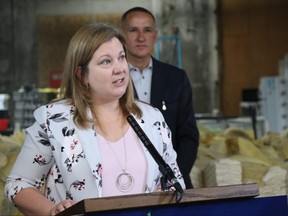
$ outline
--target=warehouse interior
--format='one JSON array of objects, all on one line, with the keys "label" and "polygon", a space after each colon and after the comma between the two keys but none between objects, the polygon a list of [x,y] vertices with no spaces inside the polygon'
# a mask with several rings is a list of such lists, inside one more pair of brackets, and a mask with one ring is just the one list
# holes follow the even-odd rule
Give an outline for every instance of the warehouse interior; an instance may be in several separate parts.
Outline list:
[{"label": "warehouse interior", "polygon": [[[151,11],[157,20],[158,40],[154,48],[154,56],[162,61],[178,66],[186,71],[193,90],[193,103],[200,133],[200,142],[197,160],[190,175],[195,188],[251,183],[257,183],[260,188],[260,196],[288,195],[288,44],[288,0],[282,0],[159,0],[0,0],[0,61],[1,65],[0,70],[0,127],[1,180],[0,191],[3,191],[5,179],[19,151],[25,136],[24,129],[33,123],[33,111],[39,106],[51,100],[58,93],[66,50],[70,39],[76,30],[84,24],[94,22],[107,22],[119,27],[122,13],[133,6],[142,6]],[[0,196],[0,215],[16,213],[18,211],[7,202],[4,196]]]}]

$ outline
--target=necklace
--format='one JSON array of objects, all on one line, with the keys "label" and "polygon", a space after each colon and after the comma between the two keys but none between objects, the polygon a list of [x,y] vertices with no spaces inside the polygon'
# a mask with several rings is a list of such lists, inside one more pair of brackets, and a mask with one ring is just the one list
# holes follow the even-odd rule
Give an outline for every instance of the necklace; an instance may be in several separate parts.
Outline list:
[{"label": "necklace", "polygon": [[117,161],[122,172],[117,177],[115,183],[118,190],[125,193],[125,192],[129,192],[134,186],[134,179],[132,175],[127,172],[126,173],[127,165],[127,155],[126,150],[125,133],[123,137],[124,142],[125,160],[125,166],[126,167],[122,168],[120,161],[117,156],[110,143],[109,143],[107,139],[106,142],[107,142],[109,147],[113,153]]}]

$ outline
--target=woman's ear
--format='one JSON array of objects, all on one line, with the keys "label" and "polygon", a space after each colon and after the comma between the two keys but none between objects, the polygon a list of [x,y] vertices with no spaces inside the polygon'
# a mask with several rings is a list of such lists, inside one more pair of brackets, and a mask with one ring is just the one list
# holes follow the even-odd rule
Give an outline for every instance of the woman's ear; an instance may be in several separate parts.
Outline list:
[{"label": "woman's ear", "polygon": [[88,90],[89,88],[89,84],[90,83],[86,82],[86,74],[84,78],[82,75],[82,68],[83,67],[79,66],[76,73],[78,79],[85,85]]},{"label": "woman's ear", "polygon": [[79,80],[82,80],[81,74],[82,70],[82,68],[83,67],[79,66],[78,67],[76,74]]}]

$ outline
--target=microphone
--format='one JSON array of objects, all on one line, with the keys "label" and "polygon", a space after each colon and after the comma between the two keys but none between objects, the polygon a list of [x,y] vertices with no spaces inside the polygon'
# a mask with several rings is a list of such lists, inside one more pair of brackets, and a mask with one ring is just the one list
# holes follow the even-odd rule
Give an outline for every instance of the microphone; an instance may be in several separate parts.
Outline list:
[{"label": "microphone", "polygon": [[158,165],[160,171],[164,177],[165,178],[169,180],[172,185],[173,185],[178,193],[176,197],[176,202],[178,203],[182,198],[183,194],[183,190],[180,184],[174,174],[170,166],[166,163],[150,140],[140,126],[132,115],[128,115],[127,120],[130,125],[136,133],[137,135],[150,153]]}]

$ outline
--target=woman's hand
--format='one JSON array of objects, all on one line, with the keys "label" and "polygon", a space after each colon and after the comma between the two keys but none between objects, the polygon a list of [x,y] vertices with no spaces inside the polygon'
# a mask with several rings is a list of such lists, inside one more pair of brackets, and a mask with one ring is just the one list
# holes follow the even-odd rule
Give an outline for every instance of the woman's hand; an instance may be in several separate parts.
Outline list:
[{"label": "woman's hand", "polygon": [[55,206],[50,210],[50,216],[54,216],[58,214],[66,209],[70,207],[76,203],[74,200],[69,199],[67,200],[62,201]]}]

